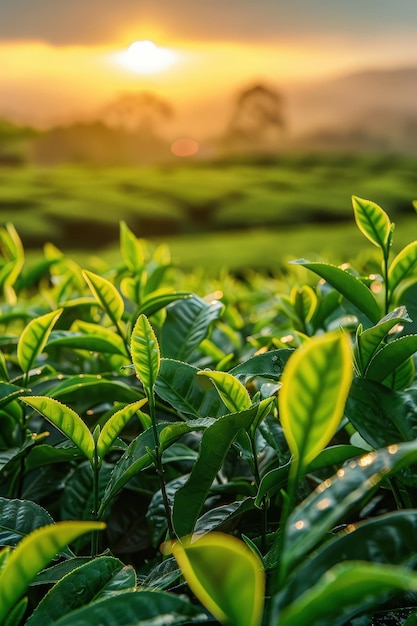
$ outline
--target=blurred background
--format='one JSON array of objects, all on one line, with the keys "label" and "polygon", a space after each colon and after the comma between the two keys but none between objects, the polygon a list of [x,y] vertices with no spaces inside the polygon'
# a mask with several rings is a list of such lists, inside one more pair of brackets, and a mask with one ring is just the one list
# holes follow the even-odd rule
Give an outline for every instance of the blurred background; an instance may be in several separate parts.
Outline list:
[{"label": "blurred background", "polygon": [[351,194],[377,201],[397,224],[395,241],[399,247],[415,238],[416,215],[411,201],[417,199],[417,5],[415,0],[390,1],[278,0],[156,0],[149,2],[134,0],[73,0],[70,4],[47,0],[18,0],[0,5],[0,223],[13,222],[29,250],[50,241],[62,249],[105,254],[117,246],[121,219],[140,237],[168,243],[177,264],[186,268],[272,269],[289,258],[318,255],[353,257],[364,243],[352,224]]}]

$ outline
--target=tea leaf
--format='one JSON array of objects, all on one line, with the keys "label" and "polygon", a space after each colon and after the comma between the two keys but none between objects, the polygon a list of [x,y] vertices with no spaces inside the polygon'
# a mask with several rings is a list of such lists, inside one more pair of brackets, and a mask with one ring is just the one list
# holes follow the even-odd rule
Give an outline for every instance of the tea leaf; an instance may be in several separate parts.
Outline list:
[{"label": "tea leaf", "polygon": [[399,307],[377,322],[379,323],[363,332],[361,325],[358,327],[356,343],[354,350],[356,361],[359,367],[360,372],[363,376],[371,359],[380,346],[386,336],[391,329],[402,322],[411,322],[405,307]]},{"label": "tea leaf", "polygon": [[264,411],[266,405],[271,404],[272,399],[268,398],[260,403],[252,406],[247,410],[222,416],[206,429],[203,434],[198,458],[194,464],[190,475],[186,483],[175,494],[173,510],[173,523],[175,531],[180,538],[193,532],[195,524],[204,504],[205,499],[231,445],[241,429],[248,430],[253,422],[257,419],[259,411]]},{"label": "tea leaf", "polygon": [[82,274],[94,296],[97,301],[115,325],[120,321],[124,311],[124,306],[123,299],[114,285],[106,279],[88,270],[83,270]]},{"label": "tea leaf", "polygon": [[365,610],[377,605],[379,599],[386,594],[401,591],[414,593],[417,589],[417,575],[404,567],[380,564],[357,562],[353,561],[336,565],[320,578],[318,582],[281,613],[279,619],[279,626],[300,626],[300,624],[308,624],[312,626],[318,626],[324,623],[340,626],[347,623],[350,617],[356,615],[359,607]]},{"label": "tea leaf", "polygon": [[388,282],[391,299],[394,293],[402,283],[409,282],[410,278],[414,282],[416,281],[417,257],[417,241],[414,241],[401,250],[401,251],[393,260],[389,268],[388,277]]},{"label": "tea leaf", "polygon": [[139,589],[135,591],[128,591],[114,595],[71,612],[54,622],[54,626],[72,626],[76,624],[84,626],[115,626],[116,624],[126,626],[137,626],[139,622],[141,626],[156,626],[168,623],[170,626],[197,623],[205,620],[206,616],[198,606],[194,606],[189,600],[172,593]]},{"label": "tea leaf", "polygon": [[408,335],[399,338],[383,346],[375,355],[370,362],[365,373],[365,377],[370,380],[381,382],[392,372],[417,351],[417,335]]},{"label": "tea leaf", "polygon": [[302,502],[289,516],[284,539],[284,547],[282,562],[287,568],[295,565],[300,559],[304,558],[325,535],[332,528],[339,522],[350,508],[371,494],[385,476],[417,461],[417,441],[395,444],[383,449],[363,455],[356,460],[350,461],[348,465],[338,470],[337,474],[324,483]]},{"label": "tea leaf", "polygon": [[124,427],[147,401],[147,399],[145,398],[137,402],[127,405],[112,415],[104,425],[100,433],[97,445],[97,452],[99,456],[103,458]]},{"label": "tea leaf", "polygon": [[78,414],[70,408],[56,400],[45,396],[33,396],[21,398],[21,400],[36,410],[55,426],[59,430],[72,441],[89,460],[92,460],[95,448],[93,438],[91,433],[86,425]]},{"label": "tea leaf", "polygon": [[328,570],[339,563],[346,561],[358,560],[379,563],[404,564],[414,552],[417,539],[417,510],[404,510],[393,512],[355,524],[350,524],[346,529],[342,530],[316,552],[311,555],[297,570],[297,577],[292,577],[280,601],[280,605],[287,605],[311,587],[311,581],[319,578]]},{"label": "tea leaf", "polygon": [[179,292],[169,293],[163,292],[158,294],[154,292],[149,296],[143,299],[137,311],[138,314],[143,314],[149,317],[170,304],[178,300],[182,300],[190,298],[193,294],[183,291],[185,292]]},{"label": "tea leaf", "polygon": [[348,272],[341,269],[333,265],[319,262],[309,262],[302,259],[291,262],[302,265],[313,271],[326,281],[350,302],[366,315],[375,324],[380,318],[380,312],[378,304],[372,292],[357,278]]},{"label": "tea leaf", "polygon": [[125,221],[120,221],[120,248],[125,264],[132,274],[140,275],[145,266],[144,254],[142,246],[140,242],[133,232],[130,230]]},{"label": "tea leaf", "polygon": [[368,240],[376,246],[385,251],[389,239],[391,228],[391,222],[385,211],[375,203],[353,195],[352,201],[356,223],[358,227]]},{"label": "tea leaf", "polygon": [[179,301],[171,305],[167,309],[167,317],[162,329],[161,342],[162,352],[163,356],[185,361],[189,359],[202,341],[208,336],[211,325],[220,315],[223,309],[223,305],[220,301],[215,301],[208,303],[195,295],[185,300]]},{"label": "tea leaf", "polygon": [[145,315],[140,315],[137,320],[133,329],[131,337],[131,354],[136,373],[143,385],[148,396],[152,394],[160,367],[160,354],[158,342],[154,330]]},{"label": "tea leaf", "polygon": [[261,624],[265,589],[265,577],[261,562],[254,552],[247,547],[245,543],[232,536],[214,532],[196,539],[188,538],[173,542],[171,548],[184,576],[193,592],[214,617],[222,623],[238,626],[257,626]]},{"label": "tea leaf", "polygon": [[53,523],[54,521],[48,512],[39,505],[34,502],[28,500],[8,499],[2,497],[0,500],[0,546],[16,546],[24,537],[37,528]]},{"label": "tea leaf", "polygon": [[352,360],[350,346],[346,337],[340,333],[329,334],[318,336],[301,346],[289,359],[282,376],[282,387],[278,396],[280,420],[291,451],[300,468],[304,467],[314,459],[330,440],[339,425],[352,379]]},{"label": "tea leaf", "polygon": [[42,570],[55,556],[59,551],[76,538],[84,533],[103,529],[106,524],[99,522],[60,522],[37,529],[24,538],[10,554],[4,566],[0,571],[0,623],[9,611],[25,592],[27,588],[38,572]]},{"label": "tea leaf", "polygon": [[279,380],[285,365],[291,355],[295,351],[292,349],[277,349],[258,354],[252,357],[230,370],[229,373],[239,379],[244,381],[258,376],[275,380]]},{"label": "tea leaf", "polygon": [[53,327],[64,309],[59,309],[31,320],[22,332],[19,339],[17,350],[17,355],[20,367],[26,375],[31,368],[37,357],[43,350]]},{"label": "tea leaf", "polygon": [[244,385],[235,377],[230,373],[215,371],[199,370],[198,375],[207,377],[212,380],[219,394],[229,411],[232,412],[242,411],[248,409],[252,403],[248,392]]},{"label": "tea leaf", "polygon": [[[117,590],[134,589],[136,582],[136,576],[132,567],[124,567],[123,563],[114,557],[103,556],[81,565],[65,576],[55,585],[41,601],[26,622],[25,626],[52,626],[59,619],[65,615],[105,595],[109,586],[115,586]],[[124,570],[129,574],[121,584],[117,582],[120,574]]]},{"label": "tea leaf", "polygon": [[155,390],[159,397],[167,402],[178,411],[198,417],[217,417],[225,414],[227,410],[214,387],[207,378],[198,376],[199,369],[189,364],[169,359],[162,358],[160,371],[156,381]]},{"label": "tea leaf", "polygon": [[95,352],[113,354],[127,355],[126,349],[123,341],[119,335],[107,328],[91,323],[79,320],[72,326],[71,331],[67,331],[61,334],[57,333],[51,336],[48,346],[63,346]]}]

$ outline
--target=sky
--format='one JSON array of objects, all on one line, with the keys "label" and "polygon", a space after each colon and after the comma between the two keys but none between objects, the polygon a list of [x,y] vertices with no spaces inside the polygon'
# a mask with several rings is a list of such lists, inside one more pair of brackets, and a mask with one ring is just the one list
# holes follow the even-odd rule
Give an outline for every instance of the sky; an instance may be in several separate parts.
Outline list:
[{"label": "sky", "polygon": [[[193,111],[198,110],[209,116],[212,101],[231,98],[236,91],[251,83],[262,81],[284,86],[296,82],[317,80],[363,69],[408,66],[417,66],[417,0],[236,0],[70,0],[0,0],[0,115],[37,124],[58,123],[71,117],[92,115],[120,93],[139,90],[153,90],[192,118]],[[126,51],[134,41],[152,41],[159,51],[172,56],[166,67],[155,65],[145,69],[138,59],[126,64]]]}]

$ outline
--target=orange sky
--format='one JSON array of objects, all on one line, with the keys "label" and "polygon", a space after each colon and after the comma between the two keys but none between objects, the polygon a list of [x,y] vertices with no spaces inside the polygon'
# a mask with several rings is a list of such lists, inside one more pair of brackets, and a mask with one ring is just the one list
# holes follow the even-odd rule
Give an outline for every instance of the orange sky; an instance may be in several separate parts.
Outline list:
[{"label": "orange sky", "polygon": [[[417,46],[410,30],[410,15],[416,16],[415,0],[378,0],[378,12],[372,11],[370,5],[359,0],[340,3],[328,0],[294,0],[289,4],[280,0],[261,0],[257,3],[246,0],[212,0],[204,3],[197,0],[156,0],[150,4],[122,0],[118,3],[102,0],[98,12],[98,0],[74,0],[66,5],[48,0],[14,0],[0,9],[0,115],[39,124],[64,122],[72,116],[90,116],[121,92],[135,90],[152,89],[171,102],[177,113],[177,123],[193,125],[193,117],[197,118],[197,110],[205,116],[208,131],[216,129],[216,115],[210,115],[214,103],[227,105],[238,90],[256,81],[264,81],[284,89],[289,82],[315,80],[365,67],[381,67],[417,63]],[[129,70],[116,59],[134,40],[150,39],[158,45],[174,50],[178,58],[169,69],[149,74]]]}]

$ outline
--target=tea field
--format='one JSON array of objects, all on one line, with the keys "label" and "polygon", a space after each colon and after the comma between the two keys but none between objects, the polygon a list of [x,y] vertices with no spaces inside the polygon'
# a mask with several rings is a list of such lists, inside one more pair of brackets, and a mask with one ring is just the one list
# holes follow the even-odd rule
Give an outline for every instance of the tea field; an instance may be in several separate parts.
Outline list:
[{"label": "tea field", "polygon": [[327,255],[355,256],[361,248],[361,241],[351,223],[351,194],[372,199],[385,208],[395,222],[402,225],[397,243],[404,245],[414,222],[414,213],[411,200],[417,197],[417,159],[385,155],[352,156],[334,155],[286,155],[272,160],[260,159],[214,162],[191,162],[162,166],[106,169],[69,166],[52,168],[0,168],[0,223],[13,222],[27,249],[35,248],[48,241],[67,251],[77,253],[110,250],[117,245],[120,221],[124,220],[137,236],[168,243],[177,264],[189,268],[201,265],[207,268],[227,267],[231,269],[275,267],[282,259],[322,252]]}]

